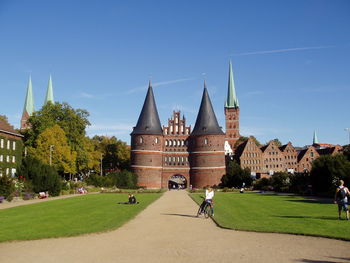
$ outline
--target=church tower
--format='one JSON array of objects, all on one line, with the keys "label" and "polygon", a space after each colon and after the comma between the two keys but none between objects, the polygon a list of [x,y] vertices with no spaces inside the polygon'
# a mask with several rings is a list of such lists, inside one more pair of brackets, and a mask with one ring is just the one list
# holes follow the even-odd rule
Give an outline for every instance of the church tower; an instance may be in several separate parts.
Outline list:
[{"label": "church tower", "polygon": [[52,80],[51,75],[50,75],[48,83],[48,86],[45,99],[44,105],[45,105],[49,102],[52,102],[50,103],[54,104],[54,98],[53,93]]},{"label": "church tower", "polygon": [[151,82],[150,81],[147,93],[136,127],[134,127],[131,136],[131,166],[132,172],[138,175],[138,185],[148,188],[162,188],[162,158],[163,136],[163,130],[162,130],[156,105],[153,93]]},{"label": "church tower", "polygon": [[239,130],[239,116],[240,112],[238,98],[237,98],[235,89],[232,68],[232,64],[230,60],[229,66],[229,70],[228,89],[227,98],[224,109],[225,115],[226,129],[225,146],[225,150],[227,154],[233,154],[234,150],[234,146],[236,142],[240,137]]},{"label": "church tower", "polygon": [[194,188],[201,188],[210,185],[218,185],[221,181],[222,176],[225,174],[225,158],[224,145],[225,135],[219,126],[209,96],[206,85],[204,81],[204,89],[201,103],[194,128],[190,136],[190,181]]},{"label": "church tower", "polygon": [[21,120],[21,127],[20,125],[21,130],[30,128],[29,122],[28,124],[27,122],[28,120],[33,113],[34,111],[34,101],[32,87],[32,82],[31,77],[30,75],[28,83],[26,96],[25,101],[24,108]]}]

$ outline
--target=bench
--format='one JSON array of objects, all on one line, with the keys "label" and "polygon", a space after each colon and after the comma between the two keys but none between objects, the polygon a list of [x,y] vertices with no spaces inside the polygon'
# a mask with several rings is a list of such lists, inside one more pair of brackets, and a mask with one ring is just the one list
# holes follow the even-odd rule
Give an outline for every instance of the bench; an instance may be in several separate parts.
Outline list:
[{"label": "bench", "polygon": [[38,194],[39,199],[43,199],[48,197],[48,194],[44,192],[39,192],[39,196]]}]

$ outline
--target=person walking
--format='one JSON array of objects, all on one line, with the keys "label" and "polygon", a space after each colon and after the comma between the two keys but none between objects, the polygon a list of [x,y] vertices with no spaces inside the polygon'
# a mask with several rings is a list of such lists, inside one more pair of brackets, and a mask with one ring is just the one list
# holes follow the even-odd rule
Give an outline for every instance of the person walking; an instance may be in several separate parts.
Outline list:
[{"label": "person walking", "polygon": [[343,209],[345,213],[346,211],[346,220],[349,220],[348,198],[348,196],[350,193],[348,188],[344,186],[344,181],[342,180],[340,180],[340,185],[341,186],[337,187],[335,194],[334,203],[338,204],[338,212],[339,220],[341,220],[341,213]]}]

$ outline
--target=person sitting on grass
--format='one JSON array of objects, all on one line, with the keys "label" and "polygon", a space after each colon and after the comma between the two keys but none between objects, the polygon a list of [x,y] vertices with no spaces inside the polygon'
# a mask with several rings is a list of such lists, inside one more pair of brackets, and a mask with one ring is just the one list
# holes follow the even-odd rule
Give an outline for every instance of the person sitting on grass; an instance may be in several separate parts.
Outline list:
[{"label": "person sitting on grass", "polygon": [[128,197],[128,202],[120,202],[117,204],[137,204],[140,203],[136,201],[136,197],[132,194],[129,194]]},{"label": "person sitting on grass", "polygon": [[342,180],[340,180],[340,185],[336,190],[335,194],[334,203],[337,203],[338,205],[338,215],[340,220],[341,218],[341,214],[342,208],[346,213],[346,219],[349,220],[348,197],[347,199],[347,197],[350,193],[348,188],[344,186],[344,181]]}]

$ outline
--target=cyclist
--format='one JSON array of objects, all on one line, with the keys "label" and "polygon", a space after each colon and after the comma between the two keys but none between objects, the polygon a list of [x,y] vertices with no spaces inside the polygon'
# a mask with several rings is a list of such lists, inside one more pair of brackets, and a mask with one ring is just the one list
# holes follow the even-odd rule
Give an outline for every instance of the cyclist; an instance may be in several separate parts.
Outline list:
[{"label": "cyclist", "polygon": [[206,188],[205,196],[206,194],[205,199],[202,203],[200,207],[201,208],[201,212],[199,213],[204,213],[204,210],[206,205],[210,205],[211,207],[212,212],[212,216],[214,216],[213,199],[214,195],[214,191],[210,186],[207,190]]}]

